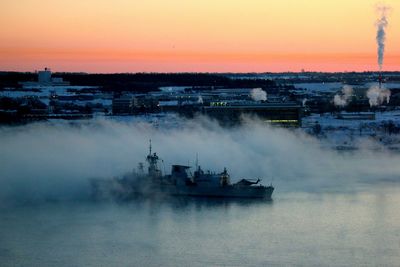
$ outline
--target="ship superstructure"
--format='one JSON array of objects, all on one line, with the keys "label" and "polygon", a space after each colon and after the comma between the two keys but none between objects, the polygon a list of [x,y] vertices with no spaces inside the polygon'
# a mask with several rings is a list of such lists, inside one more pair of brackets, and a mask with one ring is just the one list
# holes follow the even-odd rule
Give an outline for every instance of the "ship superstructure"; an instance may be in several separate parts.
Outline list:
[{"label": "ship superstructure", "polygon": [[196,169],[192,175],[190,171],[191,167],[183,165],[171,165],[171,174],[163,175],[158,165],[160,159],[156,153],[152,152],[151,141],[146,159],[148,166],[146,174],[144,171],[143,164],[139,164],[138,172],[135,171],[121,178],[107,179],[92,179],[93,194],[97,197],[115,197],[121,199],[127,199],[135,195],[153,196],[158,195],[191,196],[201,197],[244,198],[258,198],[271,199],[274,188],[272,185],[264,186],[260,184],[260,179],[255,180],[243,179],[235,183],[231,183],[229,174],[225,167],[221,173],[206,171],[196,164]]}]

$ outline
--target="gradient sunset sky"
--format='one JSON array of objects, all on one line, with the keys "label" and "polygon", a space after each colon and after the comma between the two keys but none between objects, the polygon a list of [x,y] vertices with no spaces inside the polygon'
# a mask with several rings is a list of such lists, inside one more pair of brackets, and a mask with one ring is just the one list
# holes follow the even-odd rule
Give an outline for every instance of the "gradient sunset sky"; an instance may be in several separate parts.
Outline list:
[{"label": "gradient sunset sky", "polygon": [[[377,51],[375,22],[379,16],[374,7],[381,2],[365,0],[108,0],[0,0],[0,70],[29,71],[50,67],[54,71],[115,72],[270,72],[293,71],[352,71],[377,70]],[[400,0],[386,0],[385,4],[391,6],[383,70],[400,70]]]}]

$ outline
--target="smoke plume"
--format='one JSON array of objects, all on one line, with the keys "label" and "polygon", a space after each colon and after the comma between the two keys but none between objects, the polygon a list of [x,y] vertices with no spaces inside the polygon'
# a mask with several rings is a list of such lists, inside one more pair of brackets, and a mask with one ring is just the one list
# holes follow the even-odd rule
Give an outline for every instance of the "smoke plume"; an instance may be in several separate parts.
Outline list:
[{"label": "smoke plume", "polygon": [[344,85],[342,89],[341,94],[336,94],[334,97],[334,105],[336,106],[343,107],[347,105],[353,94],[353,90],[351,86],[347,85]]},{"label": "smoke plume", "polygon": [[376,7],[380,17],[376,22],[377,31],[376,38],[376,39],[378,47],[377,49],[378,55],[378,60],[379,70],[382,70],[384,57],[385,47],[386,34],[385,30],[388,24],[387,14],[390,9],[390,7],[385,5],[380,5]]},{"label": "smoke plume", "polygon": [[267,99],[267,93],[263,90],[260,88],[255,88],[251,90],[251,98],[255,101],[266,101]]},{"label": "smoke plume", "polygon": [[371,107],[380,105],[384,103],[384,102],[389,103],[391,94],[391,92],[389,89],[383,88],[378,87],[380,86],[375,85],[368,89],[368,90],[366,93],[368,100],[369,98],[369,103]]},{"label": "smoke plume", "polygon": [[198,98],[197,103],[199,104],[203,104],[203,99],[201,95],[199,95]]}]

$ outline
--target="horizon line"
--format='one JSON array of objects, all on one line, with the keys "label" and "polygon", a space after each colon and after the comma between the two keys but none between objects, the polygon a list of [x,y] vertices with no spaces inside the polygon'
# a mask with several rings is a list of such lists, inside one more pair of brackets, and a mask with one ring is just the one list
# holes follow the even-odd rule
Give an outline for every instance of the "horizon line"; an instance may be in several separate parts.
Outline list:
[{"label": "horizon line", "polygon": [[[101,72],[79,71],[52,71],[51,68],[48,68],[53,74],[58,73],[81,74],[111,74],[109,75],[116,74],[284,74],[319,73],[335,74],[340,73],[400,73],[400,70],[383,70],[385,71],[375,70],[353,71],[352,70],[336,71],[319,71],[315,70],[293,71],[279,71],[251,72],[245,72],[239,71],[235,72],[233,71],[223,72],[195,71],[179,71],[167,72],[147,71],[125,72]],[[0,73],[30,73],[34,74],[45,69],[40,69],[32,71],[5,70],[0,70]]]}]

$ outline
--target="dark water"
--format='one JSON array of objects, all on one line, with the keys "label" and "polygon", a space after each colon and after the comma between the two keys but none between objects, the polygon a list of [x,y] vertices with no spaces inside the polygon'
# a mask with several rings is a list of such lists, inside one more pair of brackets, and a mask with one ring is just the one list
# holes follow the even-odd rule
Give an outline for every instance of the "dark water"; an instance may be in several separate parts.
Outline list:
[{"label": "dark water", "polygon": [[374,187],[357,193],[276,193],[273,202],[255,201],[233,201],[179,198],[166,201],[154,200],[138,200],[127,203],[59,202],[23,205],[2,208],[0,222],[0,266],[286,266],[290,265],[303,266],[400,266],[400,186],[386,186],[378,188]]}]

